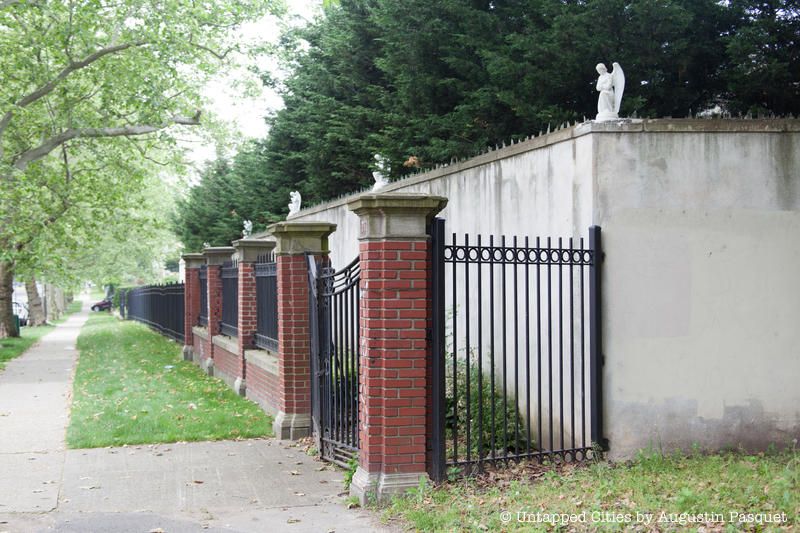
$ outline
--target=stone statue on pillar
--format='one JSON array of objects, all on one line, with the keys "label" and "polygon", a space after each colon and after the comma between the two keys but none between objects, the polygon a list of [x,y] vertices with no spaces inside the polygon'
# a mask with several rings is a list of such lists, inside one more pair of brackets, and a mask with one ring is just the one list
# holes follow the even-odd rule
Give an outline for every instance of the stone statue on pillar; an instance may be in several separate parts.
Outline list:
[{"label": "stone statue on pillar", "polygon": [[388,174],[390,169],[387,159],[376,153],[374,156],[376,170],[372,174],[375,182],[372,189],[373,192],[377,191],[389,184]]},{"label": "stone statue on pillar", "polygon": [[621,67],[617,62],[612,63],[612,72],[608,73],[604,63],[600,63],[595,67],[599,75],[596,86],[596,90],[600,93],[598,100],[598,113],[596,117],[596,121],[601,121],[614,120],[619,118],[618,114],[625,85],[625,80],[624,73]]},{"label": "stone statue on pillar", "polygon": [[288,216],[294,215],[298,213],[301,207],[301,196],[299,191],[294,191],[290,193],[290,203],[288,204],[289,210]]}]

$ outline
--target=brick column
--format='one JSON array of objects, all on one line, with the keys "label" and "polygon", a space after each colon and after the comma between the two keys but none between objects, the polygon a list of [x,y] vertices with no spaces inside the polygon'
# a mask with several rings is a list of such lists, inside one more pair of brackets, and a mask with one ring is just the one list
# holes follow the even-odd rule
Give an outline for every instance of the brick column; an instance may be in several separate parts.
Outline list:
[{"label": "brick column", "polygon": [[417,486],[421,477],[427,477],[426,455],[427,363],[430,348],[427,338],[432,312],[429,295],[430,266],[427,224],[447,203],[446,198],[419,194],[367,193],[350,202],[347,206],[360,217],[359,249],[361,276],[360,285],[361,295],[360,324],[361,338],[359,396],[359,464],[349,490],[365,504],[372,494],[379,500]]},{"label": "brick column", "polygon": [[185,265],[184,314],[184,343],[183,352],[184,360],[192,361],[193,357],[192,350],[194,340],[192,328],[198,324],[198,319],[200,312],[200,294],[199,273],[200,267],[205,264],[205,256],[200,253],[192,253],[182,255]]},{"label": "brick column", "polygon": [[234,251],[234,247],[210,247],[204,249],[203,253],[206,259],[207,270],[208,314],[208,338],[205,345],[206,358],[201,364],[209,375],[213,375],[213,337],[220,334],[220,327],[222,307],[222,291],[221,268],[224,262],[230,261]]},{"label": "brick column", "polygon": [[328,263],[328,237],[335,229],[337,225],[321,222],[282,222],[270,226],[269,230],[276,239],[278,310],[278,330],[279,352],[278,365],[279,411],[273,424],[275,436],[282,439],[296,439],[311,435],[311,377],[310,362],[311,354],[308,263],[308,256],[313,256],[319,265]]},{"label": "brick column", "polygon": [[254,335],[257,329],[257,304],[255,266],[259,256],[270,253],[276,246],[275,241],[259,239],[242,239],[233,242],[234,257],[238,262],[238,348],[237,355],[239,356],[237,377],[233,387],[240,395],[244,396],[246,391],[246,371],[245,350],[254,346]]}]

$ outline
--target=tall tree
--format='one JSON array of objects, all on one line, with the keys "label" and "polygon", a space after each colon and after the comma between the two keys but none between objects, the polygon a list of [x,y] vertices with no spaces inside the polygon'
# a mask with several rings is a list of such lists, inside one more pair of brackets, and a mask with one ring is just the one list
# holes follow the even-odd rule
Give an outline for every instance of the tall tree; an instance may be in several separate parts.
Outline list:
[{"label": "tall tree", "polygon": [[[119,169],[118,162],[146,156],[151,147],[170,143],[168,127],[199,125],[202,105],[199,89],[207,78],[222,69],[238,46],[231,30],[247,20],[262,16],[273,6],[266,1],[223,0],[188,2],[176,0],[66,1],[46,0],[34,2],[0,2],[0,79],[4,79],[0,91],[0,270],[4,278],[12,276],[17,262],[24,259],[31,264],[35,240],[71,211],[100,207],[127,178],[135,188],[137,176],[112,175],[110,169]],[[6,284],[0,284],[0,337],[16,334],[11,317],[10,295]],[[89,188],[76,178],[78,166],[90,182],[94,166],[104,177],[115,176],[110,182],[95,180]]]}]

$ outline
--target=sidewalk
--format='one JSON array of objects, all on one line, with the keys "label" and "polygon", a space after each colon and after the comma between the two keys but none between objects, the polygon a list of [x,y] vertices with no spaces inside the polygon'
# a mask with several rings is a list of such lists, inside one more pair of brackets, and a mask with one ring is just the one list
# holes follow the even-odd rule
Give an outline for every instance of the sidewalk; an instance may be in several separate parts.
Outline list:
[{"label": "sidewalk", "polygon": [[312,458],[290,444],[272,439],[168,444],[66,451],[65,440],[72,372],[77,356],[75,341],[88,315],[86,308],[53,331],[22,356],[10,362],[0,376],[0,532],[56,531],[61,532],[145,532],[162,530],[169,533],[189,531],[294,532],[366,532],[386,530],[370,512],[345,509],[342,472]]}]

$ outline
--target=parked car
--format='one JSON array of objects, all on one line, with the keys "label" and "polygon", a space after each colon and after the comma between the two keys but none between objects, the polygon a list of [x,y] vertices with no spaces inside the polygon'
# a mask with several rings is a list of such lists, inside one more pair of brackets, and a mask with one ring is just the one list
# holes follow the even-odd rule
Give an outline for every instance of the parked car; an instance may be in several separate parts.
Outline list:
[{"label": "parked car", "polygon": [[110,310],[112,306],[112,302],[110,298],[106,298],[92,305],[91,308],[92,311],[103,311]]},{"label": "parked car", "polygon": [[12,302],[13,314],[18,316],[19,320],[20,326],[28,326],[28,309],[26,305],[18,302]]}]

